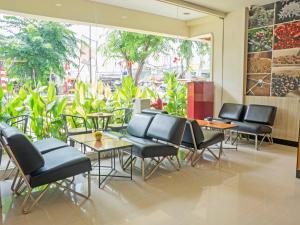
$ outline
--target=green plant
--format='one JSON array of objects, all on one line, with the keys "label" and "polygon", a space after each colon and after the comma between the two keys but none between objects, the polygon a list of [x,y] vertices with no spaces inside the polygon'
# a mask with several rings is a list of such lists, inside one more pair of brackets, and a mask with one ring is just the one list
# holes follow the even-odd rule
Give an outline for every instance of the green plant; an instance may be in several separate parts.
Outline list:
[{"label": "green plant", "polygon": [[135,98],[142,98],[147,97],[146,91],[136,85],[132,77],[128,76],[125,76],[127,77],[122,78],[121,85],[119,86],[115,86],[115,91],[112,96],[112,98],[109,104],[108,103],[109,108],[113,109],[120,108],[130,108],[133,106],[133,102]]},{"label": "green plant", "polygon": [[163,108],[170,114],[181,116],[185,116],[186,115],[187,97],[187,89],[185,84],[182,84],[178,82],[176,73],[165,73],[164,76],[164,82],[167,86],[166,91],[164,97],[164,101],[168,104]]},{"label": "green plant", "polygon": [[64,64],[71,62],[77,56],[77,41],[74,33],[70,30],[69,30],[67,25],[50,21],[38,20],[12,16],[4,16],[0,21],[0,29],[4,31],[0,37],[0,57],[4,59],[7,64],[8,71],[7,71],[10,77],[17,77],[23,82],[30,80],[34,87],[39,82],[46,84],[51,73],[54,73],[61,76],[64,74]]},{"label": "green plant", "polygon": [[[69,114],[75,115],[79,115],[87,119],[87,115],[90,113],[98,112],[102,112],[106,110],[106,107],[105,96],[103,95],[104,89],[102,91],[102,85],[98,83],[93,85],[90,85],[80,81],[76,83],[75,88],[75,94],[73,102],[70,107],[67,108],[66,112]],[[87,126],[92,127],[92,123],[88,119],[88,122]],[[73,127],[74,125],[71,120],[69,122]]]},{"label": "green plant", "polygon": [[[28,89],[29,94],[26,100],[28,104],[30,113],[30,125],[32,130],[37,138],[37,139],[41,139],[47,137],[55,137],[61,139],[65,139],[63,127],[63,122],[61,118],[61,115],[64,111],[66,107],[67,103],[67,98],[60,98],[56,95],[55,91],[55,87],[54,83],[50,83],[47,90],[47,87],[38,85],[38,86],[35,90]],[[44,94],[46,90],[47,94],[45,96]]]}]

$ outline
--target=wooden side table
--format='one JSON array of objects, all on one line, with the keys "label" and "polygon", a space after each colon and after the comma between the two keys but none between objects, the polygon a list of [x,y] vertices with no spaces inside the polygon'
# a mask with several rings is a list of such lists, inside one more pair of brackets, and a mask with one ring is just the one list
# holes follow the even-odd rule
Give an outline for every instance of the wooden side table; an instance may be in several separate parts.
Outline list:
[{"label": "wooden side table", "polygon": [[299,136],[298,147],[297,161],[296,176],[298,178],[300,178],[300,138]]}]

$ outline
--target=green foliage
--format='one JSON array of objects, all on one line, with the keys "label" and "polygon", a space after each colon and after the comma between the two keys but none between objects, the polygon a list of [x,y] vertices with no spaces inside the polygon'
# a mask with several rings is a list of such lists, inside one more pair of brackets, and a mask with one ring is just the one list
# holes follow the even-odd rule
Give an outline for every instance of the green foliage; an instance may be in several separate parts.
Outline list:
[{"label": "green foliage", "polygon": [[[180,75],[182,76],[189,70],[191,62],[195,54],[204,55],[208,54],[210,50],[210,47],[208,43],[206,42],[195,41],[189,40],[178,40],[179,44],[179,49],[178,54],[181,58],[181,73]],[[204,63],[201,60],[200,64]],[[196,49],[196,53],[195,50],[194,49]]]},{"label": "green foliage", "polygon": [[[38,87],[34,90],[28,89],[28,93],[27,100],[29,108],[28,111],[30,114],[30,125],[32,130],[38,139],[41,139],[47,137],[55,137],[60,139],[64,139],[63,122],[60,115],[64,112],[67,102],[67,98],[58,98],[55,92],[55,88],[54,83],[50,83],[48,87],[38,85]],[[46,91],[47,93],[46,95],[42,94]]]},{"label": "green foliage", "polygon": [[187,88],[185,84],[183,84],[179,83],[176,77],[176,73],[165,73],[164,76],[164,82],[167,86],[166,91],[164,98],[164,102],[168,104],[163,108],[170,114],[181,116],[185,116],[186,114],[187,100]]},{"label": "green foliage", "polygon": [[[106,103],[104,99],[103,90],[100,89],[103,88],[101,83],[99,83],[95,85],[90,85],[86,83],[80,81],[76,83],[75,90],[75,94],[74,99],[71,105],[66,111],[68,114],[75,115],[79,115],[87,119],[87,115],[90,113],[99,112],[104,112],[106,109]],[[87,121],[89,127],[93,127],[91,121]],[[68,121],[73,125],[72,121]]]},{"label": "green foliage", "polygon": [[46,84],[48,78],[51,72],[61,76],[64,74],[64,63],[72,61],[76,56],[77,47],[75,34],[66,27],[68,26],[55,22],[45,21],[12,16],[5,16],[0,21],[0,29],[5,30],[5,35],[0,35],[0,57],[5,59],[8,67],[9,67],[8,74],[11,77],[17,77],[23,82],[27,80],[38,83],[39,82]]},{"label": "green foliage", "polygon": [[115,86],[116,91],[113,94],[110,102],[109,103],[110,108],[114,109],[119,108],[132,108],[133,106],[133,102],[135,98],[142,98],[147,97],[147,95],[146,91],[138,87],[130,76],[127,76],[123,78],[121,82],[121,86]]},{"label": "green foliage", "polygon": [[[116,30],[112,30],[109,34],[107,38],[107,43],[105,47],[104,46],[104,51],[105,55],[109,58],[121,58],[127,62],[127,68],[129,73],[133,78],[136,84],[139,81],[142,70],[147,58],[155,53],[162,51],[166,43],[165,38],[158,36],[142,34]],[[132,67],[133,62],[138,64],[138,68],[135,74],[133,74]]]}]

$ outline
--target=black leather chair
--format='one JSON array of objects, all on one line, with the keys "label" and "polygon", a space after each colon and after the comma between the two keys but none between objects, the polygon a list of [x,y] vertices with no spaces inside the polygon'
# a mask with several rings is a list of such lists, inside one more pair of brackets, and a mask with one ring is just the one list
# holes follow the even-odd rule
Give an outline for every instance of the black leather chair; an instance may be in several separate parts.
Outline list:
[{"label": "black leather chair", "polygon": [[[90,194],[90,180],[91,162],[89,158],[82,154],[76,149],[72,147],[62,147],[54,150],[41,153],[36,146],[40,146],[40,143],[33,145],[30,141],[25,135],[25,134],[13,128],[7,128],[2,130],[2,139],[4,147],[11,157],[18,170],[17,175],[20,175],[19,181],[15,191],[20,190],[22,185],[28,190],[24,200],[21,208],[22,208],[23,213],[28,213],[34,207],[49,188],[51,184],[55,184],[63,189],[68,190],[85,198],[89,198]],[[86,196],[71,189],[63,183],[70,184],[67,178],[75,176],[82,173],[88,173],[88,195]],[[35,187],[43,186],[45,185],[44,189],[35,199],[32,192]],[[29,198],[34,199],[33,203],[27,207],[27,205]],[[49,143],[50,139],[46,142]]]},{"label": "black leather chair", "polygon": [[213,120],[222,122],[231,124],[230,123],[233,121],[241,121],[243,118],[245,111],[245,106],[242,104],[228,103],[224,103],[219,113],[218,118],[214,118]]},{"label": "black leather chair", "polygon": [[[57,149],[68,146],[67,143],[64,142],[54,138],[47,138],[45,139],[36,141],[32,142],[32,143],[41,154],[44,154]],[[5,145],[2,143],[4,143],[2,135],[2,130],[10,128],[9,129],[16,132],[20,131],[16,127],[12,127],[5,123],[1,122],[0,125],[0,140],[1,146]],[[6,175],[6,173],[8,170],[9,166],[11,162],[11,157],[8,152],[9,160],[6,166],[6,168],[4,174],[5,175],[4,179],[8,179],[14,171],[15,167],[12,169],[10,173]],[[2,146],[1,149],[4,149]],[[12,185],[12,189],[13,191],[13,187]]]},{"label": "black leather chair", "polygon": [[[232,123],[239,125],[236,130],[238,133],[238,138],[241,138],[242,134],[251,135],[255,136],[255,149],[259,150],[258,149],[258,148],[266,138],[268,139],[270,143],[273,143],[272,132],[272,127],[274,124],[275,119],[277,110],[277,108],[273,106],[262,105],[250,104],[247,108],[245,115],[242,122],[238,121],[233,121]],[[263,136],[259,144],[258,142],[258,136]]]},{"label": "black leather chair", "polygon": [[[183,137],[181,144],[181,146],[188,149],[192,154],[191,158],[191,162],[192,166],[194,166],[202,156],[203,154],[206,150],[209,152],[218,160],[220,159],[222,152],[222,143],[224,140],[224,134],[221,132],[214,131],[210,130],[202,130],[198,123],[194,120],[188,120],[190,121],[186,121],[186,125]],[[219,143],[219,153],[218,157],[211,149],[211,146],[215,145]],[[200,156],[196,159],[195,160],[195,156],[198,151],[200,151]]]},{"label": "black leather chair", "polygon": [[[133,152],[134,156],[132,160],[136,160],[137,157],[142,159],[142,177],[146,180],[158,169],[161,164],[165,159],[169,160],[172,165],[178,171],[180,167],[180,164],[177,155],[179,147],[181,142],[186,120],[185,118],[176,117],[164,114],[159,114],[155,115],[149,114],[135,114],[132,119],[129,123],[127,130],[127,134],[121,138],[133,144]],[[145,173],[145,159],[147,159],[150,158],[155,164],[147,175]],[[128,165],[132,162],[126,161],[124,164],[124,170]],[[172,161],[175,157],[177,160],[178,166]]]},{"label": "black leather chair", "polygon": [[156,115],[157,114],[168,114],[168,112],[164,110],[153,109],[149,108],[150,109],[143,109],[142,112],[144,114]]}]

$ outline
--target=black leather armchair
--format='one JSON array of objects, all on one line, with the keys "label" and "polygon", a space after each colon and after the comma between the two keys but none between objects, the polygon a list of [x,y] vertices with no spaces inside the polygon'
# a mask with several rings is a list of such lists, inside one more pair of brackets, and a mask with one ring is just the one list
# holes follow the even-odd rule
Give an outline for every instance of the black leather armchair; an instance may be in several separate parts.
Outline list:
[{"label": "black leather armchair", "polygon": [[[277,110],[277,108],[273,106],[262,105],[250,104],[247,108],[243,121],[233,121],[232,123],[239,125],[236,130],[238,133],[238,137],[236,138],[241,138],[241,134],[252,135],[255,137],[255,149],[259,150],[258,149],[258,148],[266,138],[268,139],[270,143],[273,143],[272,132],[272,127],[274,124],[275,119]],[[258,142],[258,136],[263,136],[259,144]]]},{"label": "black leather armchair", "polygon": [[168,114],[168,112],[164,110],[153,109],[149,108],[150,109],[143,109],[142,112],[144,114],[156,115],[157,114]]},{"label": "black leather armchair", "polygon": [[219,113],[218,118],[214,118],[213,120],[222,122],[226,123],[230,123],[233,121],[241,121],[243,118],[245,111],[245,106],[241,104],[229,103],[224,103]]},{"label": "black leather armchair", "polygon": [[[183,138],[181,144],[182,147],[186,148],[191,151],[188,153],[192,153],[191,158],[191,162],[192,166],[194,166],[202,156],[203,154],[206,150],[209,152],[218,160],[220,159],[222,152],[222,143],[224,140],[224,134],[221,132],[214,131],[208,130],[202,130],[198,123],[194,120],[190,120],[186,122],[186,125]],[[210,147],[217,144],[219,144],[219,154],[218,156],[212,151]],[[199,156],[196,160],[195,158],[196,154],[199,150],[200,152]]]},{"label": "black leather armchair", "polygon": [[[70,147],[61,147],[51,151],[47,151],[42,154],[38,146],[41,146],[41,142],[34,144],[21,132],[13,128],[6,128],[1,131],[2,135],[1,141],[9,155],[12,157],[13,161],[17,168],[17,175],[19,175],[19,181],[15,188],[16,193],[20,190],[22,185],[24,185],[23,189],[27,190],[27,193],[23,202],[22,207],[23,213],[27,213],[37,204],[40,199],[49,188],[51,184],[55,184],[61,188],[66,189],[88,199],[90,195],[90,176],[91,164],[90,159],[74,148]],[[63,183],[69,184],[71,183],[66,179],[81,173],[88,173],[88,195],[86,196],[71,189]],[[38,195],[36,199],[32,195],[32,190],[36,187],[42,186],[45,185],[43,191]],[[27,207],[27,205],[29,198],[34,199],[33,203]],[[48,139],[45,143],[49,144],[52,139]]]},{"label": "black leather armchair", "polygon": [[[132,119],[129,123],[127,130],[127,134],[121,138],[133,144],[133,153],[135,157],[131,160],[136,160],[137,157],[142,159],[142,176],[145,180],[149,178],[159,167],[162,162],[166,159],[172,164],[176,170],[179,170],[180,166],[179,160],[177,156],[179,146],[181,142],[186,120],[185,118],[176,117],[164,114],[159,114],[155,115],[149,114],[135,114]],[[145,165],[145,159],[152,159],[150,160],[156,164],[151,168],[149,173],[146,176]],[[124,166],[124,170],[131,162],[125,161]],[[178,166],[172,161],[176,158]]]}]

